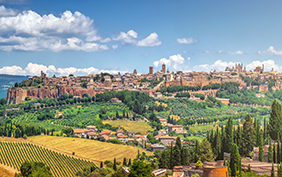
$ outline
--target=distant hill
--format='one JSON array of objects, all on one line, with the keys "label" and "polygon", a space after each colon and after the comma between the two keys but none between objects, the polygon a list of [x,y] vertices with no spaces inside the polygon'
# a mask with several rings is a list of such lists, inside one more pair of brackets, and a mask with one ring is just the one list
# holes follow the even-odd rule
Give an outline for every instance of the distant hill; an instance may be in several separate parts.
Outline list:
[{"label": "distant hill", "polygon": [[29,76],[25,76],[13,75],[0,74],[0,98],[6,98],[7,94],[7,91],[9,87],[14,86],[14,83],[17,82],[21,82],[23,80],[27,80]]}]

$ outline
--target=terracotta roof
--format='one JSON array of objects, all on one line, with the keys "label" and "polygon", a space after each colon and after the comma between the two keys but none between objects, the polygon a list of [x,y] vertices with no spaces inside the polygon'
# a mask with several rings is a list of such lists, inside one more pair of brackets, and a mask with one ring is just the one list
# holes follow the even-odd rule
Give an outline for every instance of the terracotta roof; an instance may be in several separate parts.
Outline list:
[{"label": "terracotta roof", "polygon": [[174,172],[173,175],[173,177],[184,177],[184,172]]},{"label": "terracotta roof", "polygon": [[158,138],[167,139],[177,139],[177,137],[166,136],[162,136]]},{"label": "terracotta roof", "polygon": [[84,133],[88,131],[87,129],[73,129],[73,132],[76,133]]},{"label": "terracotta roof", "polygon": [[128,136],[124,135],[119,135],[116,137],[121,138],[128,138]]}]

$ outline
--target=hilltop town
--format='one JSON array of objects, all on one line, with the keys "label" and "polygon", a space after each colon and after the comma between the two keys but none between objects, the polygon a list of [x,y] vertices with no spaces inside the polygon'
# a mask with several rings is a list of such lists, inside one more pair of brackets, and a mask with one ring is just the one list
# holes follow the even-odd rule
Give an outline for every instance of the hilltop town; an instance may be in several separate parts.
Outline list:
[{"label": "hilltop town", "polygon": [[[232,68],[227,67],[224,71],[198,72],[194,71],[190,72],[185,72],[179,71],[170,73],[165,64],[162,65],[162,71],[153,72],[153,67],[149,67],[149,73],[138,74],[136,69],[131,73],[126,73],[122,75],[120,73],[112,75],[108,73],[92,74],[85,76],[80,76],[74,77],[73,75],[57,77],[55,75],[52,77],[48,77],[42,70],[40,76],[29,77],[29,80],[25,80],[20,83],[16,83],[15,87],[9,88],[7,96],[7,104],[16,104],[24,102],[27,98],[33,100],[40,98],[57,98],[61,94],[72,94],[76,97],[82,97],[84,93],[88,93],[91,97],[96,95],[96,93],[102,93],[108,90],[114,90],[119,91],[124,90],[145,92],[152,96],[158,97],[162,97],[162,94],[157,92],[157,90],[164,86],[168,87],[171,86],[182,86],[199,87],[200,91],[204,86],[219,83],[219,84],[227,82],[235,82],[239,84],[239,88],[245,87],[250,88],[256,88],[261,92],[266,93],[270,87],[272,90],[281,89],[282,83],[278,78],[282,78],[282,73],[279,73],[273,70],[269,71],[264,71],[264,64],[262,67],[258,66],[252,71],[247,71],[243,64],[238,63]],[[215,96],[215,92],[203,91],[205,92],[200,92],[207,96],[208,95]],[[269,86],[268,80],[273,78],[276,82]],[[250,79],[256,82],[253,86]]]}]

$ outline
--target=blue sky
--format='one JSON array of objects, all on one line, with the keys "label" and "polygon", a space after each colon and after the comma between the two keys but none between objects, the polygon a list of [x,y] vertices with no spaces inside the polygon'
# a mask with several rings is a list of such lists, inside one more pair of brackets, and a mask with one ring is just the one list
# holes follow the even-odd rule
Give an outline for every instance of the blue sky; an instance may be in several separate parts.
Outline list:
[{"label": "blue sky", "polygon": [[105,1],[97,0],[78,1],[74,0],[62,0],[58,1],[52,0],[0,0],[0,73],[26,75],[24,74],[38,75],[42,69],[49,75],[67,75],[71,73],[77,75],[104,72],[131,72],[136,68],[139,74],[148,72],[148,67],[153,65],[155,71],[160,70],[161,63],[166,63],[170,71],[175,71],[179,70],[188,71],[194,70],[198,71],[223,70],[227,66],[231,66],[238,61],[246,65],[248,70],[264,63],[267,70],[273,68],[278,71],[282,71],[282,46],[281,1],[252,0],[244,1],[222,1],[216,0],[212,1],[200,0],[194,1],[172,0],[109,0]]}]

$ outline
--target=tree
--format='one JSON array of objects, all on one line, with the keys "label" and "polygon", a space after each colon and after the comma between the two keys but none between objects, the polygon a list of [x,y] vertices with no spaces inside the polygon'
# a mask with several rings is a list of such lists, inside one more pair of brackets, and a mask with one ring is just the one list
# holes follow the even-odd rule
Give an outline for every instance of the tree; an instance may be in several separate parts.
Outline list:
[{"label": "tree", "polygon": [[233,122],[231,118],[229,118],[228,121],[227,125],[225,129],[225,137],[226,135],[225,141],[226,147],[225,152],[228,152],[229,153],[231,149],[231,146],[233,142],[233,132],[232,130],[233,126]]},{"label": "tree", "polygon": [[260,136],[260,140],[258,144],[259,144],[259,161],[263,162],[264,158],[264,154],[263,143],[263,132],[261,131],[259,132]]},{"label": "tree", "polygon": [[23,162],[20,168],[21,174],[20,172],[20,176],[24,177],[39,176],[49,177],[53,177],[52,172],[51,174],[50,168],[43,163],[41,162],[29,162],[25,161],[27,162]]},{"label": "tree", "polygon": [[272,163],[271,176],[271,177],[275,177],[274,165],[273,161]]},{"label": "tree", "polygon": [[113,168],[116,172],[117,168],[116,163],[116,158],[114,158],[114,163]]},{"label": "tree", "polygon": [[211,148],[211,145],[207,139],[208,138],[204,138],[202,142],[199,145],[199,160],[201,160],[203,162],[210,162],[214,161],[215,158]]},{"label": "tree", "polygon": [[237,145],[234,143],[233,143],[231,148],[230,159],[231,177],[232,176],[237,176],[237,172],[239,169],[240,174],[241,172],[241,159],[238,149]]},{"label": "tree", "polygon": [[214,139],[212,143],[213,149],[213,154],[214,154],[216,159],[218,160],[221,159],[221,138],[218,127],[217,128],[216,132],[214,138]]},{"label": "tree", "polygon": [[251,168],[249,163],[248,165],[248,169],[247,172],[251,172]]},{"label": "tree", "polygon": [[131,166],[131,159],[130,157],[128,164],[128,166]]},{"label": "tree", "polygon": [[124,166],[127,166],[127,162],[126,158],[124,158],[123,163]]},{"label": "tree", "polygon": [[275,99],[272,104],[270,116],[269,120],[268,129],[267,127],[268,132],[273,140],[277,140],[278,138],[278,132],[281,136],[282,134],[281,128],[282,122],[282,117],[281,106],[277,101],[276,99]]},{"label": "tree", "polygon": [[273,152],[271,143],[270,143],[268,151],[268,163],[271,163],[273,160],[272,155],[273,157]]},{"label": "tree", "polygon": [[173,152],[173,160],[174,164],[172,165],[176,166],[180,166],[181,164],[181,147],[182,149],[181,145],[181,141],[179,137],[177,137],[175,146]]},{"label": "tree", "polygon": [[103,168],[103,162],[100,163],[100,168]]},{"label": "tree", "polygon": [[129,177],[151,177],[151,172],[152,174],[153,169],[150,164],[147,164],[142,161],[138,160],[136,160],[136,162],[135,160],[130,168],[130,172],[128,176]]},{"label": "tree", "polygon": [[243,129],[242,142],[241,149],[242,155],[249,155],[249,154],[252,150],[255,144],[255,133],[253,125],[251,116],[248,114],[247,114],[244,121],[243,125]]},{"label": "tree", "polygon": [[199,144],[198,140],[196,140],[194,153],[193,154],[193,162],[196,163],[199,159]]}]

